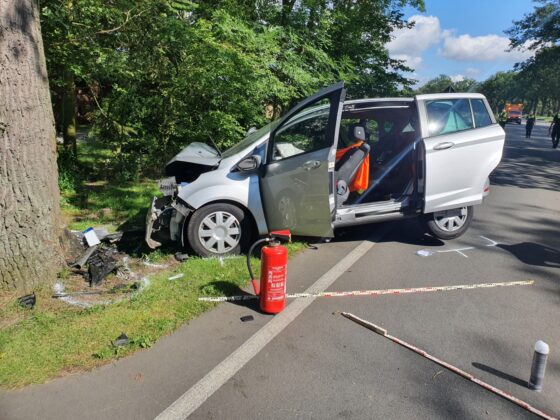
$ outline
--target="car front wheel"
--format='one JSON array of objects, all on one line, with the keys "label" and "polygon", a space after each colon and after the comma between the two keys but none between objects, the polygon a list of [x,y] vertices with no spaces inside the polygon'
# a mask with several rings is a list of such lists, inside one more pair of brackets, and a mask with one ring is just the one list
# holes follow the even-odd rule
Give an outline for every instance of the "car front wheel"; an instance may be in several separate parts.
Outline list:
[{"label": "car front wheel", "polygon": [[472,206],[427,214],[423,216],[424,226],[429,234],[443,240],[447,240],[456,238],[464,234],[468,228],[472,220],[474,211]]},{"label": "car front wheel", "polygon": [[196,210],[190,219],[187,228],[188,241],[193,251],[200,256],[205,257],[216,257],[228,255],[235,255],[240,253],[241,249],[245,247],[251,235],[249,222],[244,211],[238,207],[234,205],[226,203],[215,203],[200,208]]}]

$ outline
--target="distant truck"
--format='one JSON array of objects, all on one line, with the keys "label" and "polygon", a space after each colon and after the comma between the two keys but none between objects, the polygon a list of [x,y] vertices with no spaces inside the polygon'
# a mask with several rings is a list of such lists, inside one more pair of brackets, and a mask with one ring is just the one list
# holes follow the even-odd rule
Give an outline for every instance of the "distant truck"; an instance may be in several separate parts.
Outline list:
[{"label": "distant truck", "polygon": [[504,109],[505,112],[507,112],[508,116],[507,122],[516,122],[517,124],[521,124],[523,111],[523,104],[521,103],[516,104],[506,103]]}]

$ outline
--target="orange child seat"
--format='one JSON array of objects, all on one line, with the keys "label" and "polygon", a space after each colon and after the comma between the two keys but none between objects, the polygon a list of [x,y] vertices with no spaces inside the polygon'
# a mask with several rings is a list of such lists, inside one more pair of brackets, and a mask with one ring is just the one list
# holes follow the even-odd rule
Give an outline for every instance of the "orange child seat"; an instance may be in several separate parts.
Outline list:
[{"label": "orange child seat", "polygon": [[[360,195],[361,194],[368,189],[369,183],[369,178],[370,164],[369,153],[368,153],[359,167],[353,179],[348,186],[348,190],[351,192],[357,191]],[[364,140],[360,140],[352,145],[342,149],[336,151],[336,161],[338,161],[349,151],[353,148],[359,148],[364,144]]]}]

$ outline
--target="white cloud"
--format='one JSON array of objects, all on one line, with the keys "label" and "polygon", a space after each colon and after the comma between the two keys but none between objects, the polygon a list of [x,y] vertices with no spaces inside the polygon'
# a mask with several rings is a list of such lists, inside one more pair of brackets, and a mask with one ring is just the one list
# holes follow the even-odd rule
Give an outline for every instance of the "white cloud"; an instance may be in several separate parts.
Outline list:
[{"label": "white cloud", "polygon": [[406,66],[412,69],[414,69],[418,67],[422,62],[422,57],[418,56],[413,56],[406,54],[393,54],[392,57],[393,58],[397,60],[400,60],[404,61]]},{"label": "white cloud", "polygon": [[452,82],[459,82],[465,80],[465,76],[461,74],[457,74],[455,75],[451,75],[450,78]]},{"label": "white cloud", "polygon": [[467,34],[456,36],[446,30],[443,36],[443,44],[440,52],[442,56],[448,59],[462,61],[490,61],[501,60],[515,62],[525,60],[533,55],[533,52],[525,49],[509,51],[509,38],[493,34],[480,36],[472,36]]},{"label": "white cloud", "polygon": [[386,45],[392,58],[405,61],[406,65],[411,68],[417,68],[422,62],[422,53],[431,46],[439,43],[442,35],[438,17],[432,16],[413,15],[409,18],[409,22],[415,22],[414,26],[410,29],[404,28],[394,30],[392,34],[393,40]]},{"label": "white cloud", "polygon": [[387,44],[387,47],[392,54],[400,54],[417,55],[440,41],[441,35],[441,31],[439,19],[434,16],[430,16],[414,15],[409,18],[408,22],[414,22],[415,24],[411,29],[405,28],[397,29],[392,32],[393,37],[392,41]]}]

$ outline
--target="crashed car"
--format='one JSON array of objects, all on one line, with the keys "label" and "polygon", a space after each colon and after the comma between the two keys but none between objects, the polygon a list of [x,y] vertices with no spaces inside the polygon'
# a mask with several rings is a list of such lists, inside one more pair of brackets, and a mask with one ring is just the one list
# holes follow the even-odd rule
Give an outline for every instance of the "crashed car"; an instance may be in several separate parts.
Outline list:
[{"label": "crashed car", "polygon": [[505,134],[496,121],[484,96],[476,93],[450,93],[419,95],[412,98],[388,98],[345,100],[345,90],[342,82],[329,87],[302,101],[278,120],[249,134],[241,141],[223,153],[204,143],[191,143],[168,163],[165,169],[166,178],[159,182],[163,197],[154,198],[147,216],[146,241],[153,249],[167,239],[190,248],[200,256],[219,256],[238,253],[256,236],[280,229],[290,229],[295,236],[332,237],[338,228],[420,216],[428,233],[444,240],[458,237],[466,231],[473,217],[473,206],[481,203],[489,188],[488,177],[501,160]]}]

